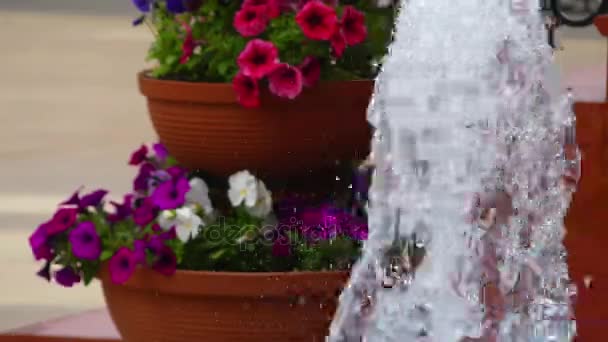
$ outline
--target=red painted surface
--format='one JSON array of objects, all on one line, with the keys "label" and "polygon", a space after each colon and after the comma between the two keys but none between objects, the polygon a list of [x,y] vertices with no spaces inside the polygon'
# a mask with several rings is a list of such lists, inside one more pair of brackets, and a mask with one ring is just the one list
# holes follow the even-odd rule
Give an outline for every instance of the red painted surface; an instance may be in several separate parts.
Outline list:
[{"label": "red painted surface", "polygon": [[[608,248],[608,101],[608,95],[602,102],[590,103],[576,103],[575,110],[577,121],[577,141],[582,153],[582,178],[566,221],[568,233],[565,242],[569,255],[569,265],[571,276],[578,286],[578,295],[575,310],[578,334],[577,342],[608,342],[608,261],[603,259]],[[601,34],[608,37],[608,16],[602,16],[595,19],[595,25]],[[608,74],[605,78],[608,85]],[[585,277],[589,282],[585,284]]]},{"label": "red painted surface", "polygon": [[[578,286],[578,296],[575,310],[578,335],[577,342],[603,342],[608,340],[608,261],[604,261],[602,257],[608,248],[608,182],[608,102],[602,103],[577,103],[575,109],[577,120],[577,138],[582,156],[582,174],[578,189],[566,220],[567,234],[565,243],[569,254],[568,258],[571,276]],[[585,284],[586,276],[590,281],[590,287]]]}]

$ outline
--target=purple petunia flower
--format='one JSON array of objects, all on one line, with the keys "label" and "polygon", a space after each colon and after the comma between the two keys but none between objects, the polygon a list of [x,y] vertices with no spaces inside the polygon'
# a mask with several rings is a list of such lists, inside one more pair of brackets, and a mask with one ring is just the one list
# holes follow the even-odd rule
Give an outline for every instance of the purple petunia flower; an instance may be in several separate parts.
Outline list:
[{"label": "purple petunia flower", "polygon": [[176,229],[175,227],[172,227],[168,230],[163,232],[158,235],[159,238],[166,241],[169,240],[173,240],[177,238],[177,234]]},{"label": "purple petunia flower", "polygon": [[63,232],[71,227],[76,222],[78,210],[75,208],[60,208],[54,215],[51,221],[46,228],[48,235],[52,235]]},{"label": "purple petunia flower", "polygon": [[80,204],[80,202],[79,193],[82,187],[81,187],[71,195],[71,197],[67,200],[61,203],[60,205],[66,205],[79,206]]},{"label": "purple petunia flower", "polygon": [[186,8],[184,4],[184,0],[166,0],[167,9],[171,12],[175,14],[179,14],[185,12]]},{"label": "purple petunia flower", "polygon": [[152,201],[159,209],[163,210],[174,209],[182,206],[185,202],[186,193],[191,189],[187,178],[181,178],[172,181],[168,181],[159,185],[154,191],[152,195]]},{"label": "purple petunia flower", "polygon": [[155,158],[158,162],[163,163],[167,158],[169,154],[168,151],[165,146],[161,143],[155,143],[152,148],[155,154]]},{"label": "purple petunia flower", "polygon": [[65,287],[71,287],[75,284],[79,282],[80,282],[80,276],[74,272],[74,270],[70,267],[65,267],[59,271],[58,270],[55,274],[55,278],[56,282]]},{"label": "purple petunia flower", "polygon": [[160,248],[156,248],[155,252],[155,260],[152,268],[163,275],[170,276],[174,274],[176,270],[177,264],[177,259],[175,254],[172,249],[167,246],[163,244]]},{"label": "purple petunia flower", "polygon": [[346,223],[347,215],[343,210],[329,205],[323,205],[323,206],[306,210],[299,216],[302,223],[301,232],[308,238],[314,241],[319,240],[326,240],[334,238],[342,232],[342,225]]},{"label": "purple petunia flower", "polygon": [[145,15],[142,15],[136,18],[132,21],[132,26],[138,26],[142,24],[145,21],[146,17]]},{"label": "purple petunia flower", "polygon": [[51,249],[49,245],[48,227],[51,222],[47,222],[40,225],[32,234],[29,238],[29,243],[36,260],[46,259],[44,260],[52,260],[53,256]]},{"label": "purple petunia flower", "polygon": [[115,202],[111,202],[115,209],[115,212],[112,214],[108,214],[108,220],[111,222],[117,222],[122,220],[126,218],[131,215],[132,211],[132,207],[133,195],[129,194],[124,196],[123,204],[120,204]]},{"label": "purple petunia flower", "polygon": [[135,270],[137,263],[138,259],[137,254],[125,247],[121,247],[112,257],[109,261],[109,269],[112,282],[116,284],[122,284],[126,283],[131,276]]},{"label": "purple petunia flower", "polygon": [[149,177],[148,180],[148,193],[152,193],[156,188],[160,184],[165,182],[171,180],[172,176],[165,170],[156,170],[151,172]]},{"label": "purple petunia flower", "polygon": [[132,2],[137,9],[142,12],[146,13],[150,11],[150,5],[151,0],[132,0]]},{"label": "purple petunia flower", "polygon": [[368,226],[366,222],[362,219],[354,217],[344,226],[344,234],[354,240],[362,241],[367,240],[368,236]]},{"label": "purple petunia flower", "polygon": [[156,169],[151,163],[145,163],[141,165],[139,172],[134,181],[133,185],[134,191],[143,192],[148,190],[149,180],[152,174]]},{"label": "purple petunia flower", "polygon": [[147,245],[146,241],[142,240],[135,240],[134,243],[134,248],[135,260],[137,264],[145,264],[146,262],[146,249]]},{"label": "purple petunia flower", "polygon": [[157,215],[157,210],[152,202],[151,198],[145,198],[140,206],[133,211],[133,219],[136,224],[141,227],[145,227],[147,225],[155,219]]},{"label": "purple petunia flower", "polygon": [[68,238],[72,248],[72,253],[78,258],[86,260],[95,260],[101,255],[101,241],[94,224],[90,221],[86,221],[81,223],[74,229],[70,233]]},{"label": "purple petunia flower", "polygon": [[80,199],[79,208],[83,209],[89,207],[96,207],[102,202],[103,198],[107,195],[108,191],[103,189],[98,189],[86,195],[85,195]]},{"label": "purple petunia flower", "polygon": [[166,171],[170,174],[173,179],[177,179],[181,178],[186,177],[187,173],[187,170],[184,168],[177,166],[173,166],[166,169]]},{"label": "purple petunia flower", "polygon": [[41,277],[47,280],[48,281],[52,280],[51,279],[50,269],[51,263],[50,261],[47,261],[43,267],[37,272],[37,276]]},{"label": "purple petunia flower", "polygon": [[105,196],[108,192],[107,190],[101,189],[96,190],[86,195],[81,198],[79,193],[81,189],[79,189],[67,200],[60,205],[66,205],[78,207],[79,212],[84,213],[88,207],[95,207],[99,205]]},{"label": "purple petunia flower", "polygon": [[133,152],[130,158],[129,165],[132,165],[136,166],[142,163],[146,160],[148,151],[148,149],[146,145],[142,145],[139,149]]},{"label": "purple petunia flower", "polygon": [[274,242],[272,248],[272,252],[273,256],[280,257],[286,257],[290,255],[291,253],[290,242],[288,238],[288,237],[281,235]]}]

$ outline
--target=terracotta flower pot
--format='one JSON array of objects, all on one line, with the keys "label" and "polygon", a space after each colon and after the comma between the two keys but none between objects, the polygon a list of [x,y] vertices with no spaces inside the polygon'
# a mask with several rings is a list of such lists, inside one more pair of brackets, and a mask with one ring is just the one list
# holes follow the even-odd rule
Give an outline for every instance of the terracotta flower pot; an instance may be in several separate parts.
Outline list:
[{"label": "terracotta flower pot", "polygon": [[366,111],[373,88],[373,81],[358,81],[326,82],[305,90],[294,100],[281,99],[262,89],[260,108],[251,109],[245,108],[238,103],[231,84],[213,83],[198,83],[160,80],[147,77],[143,71],[138,77],[140,90],[147,98],[151,120],[161,140],[181,164],[191,169],[200,169],[216,176],[226,176],[242,169],[249,169],[258,176],[285,177],[306,174],[331,167],[338,160],[364,159],[369,151],[370,129],[366,119]]},{"label": "terracotta flower pot", "polygon": [[111,283],[107,270],[102,271],[100,277],[109,312],[125,342],[155,341],[159,342],[240,341],[324,341],[333,314],[337,304],[337,296],[346,282],[348,275],[342,272],[241,273],[179,271],[173,276],[167,277],[148,269],[139,269],[125,286]]}]

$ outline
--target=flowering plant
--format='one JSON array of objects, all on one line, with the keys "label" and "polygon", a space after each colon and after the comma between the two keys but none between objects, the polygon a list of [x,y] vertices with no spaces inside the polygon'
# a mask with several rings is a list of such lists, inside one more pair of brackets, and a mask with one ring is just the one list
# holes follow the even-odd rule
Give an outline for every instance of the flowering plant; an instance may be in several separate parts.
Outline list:
[{"label": "flowering plant", "polygon": [[267,82],[270,91],[277,96],[293,99],[306,87],[311,87],[320,79],[337,79],[348,80],[374,77],[377,70],[377,64],[384,55],[391,37],[394,13],[391,1],[379,4],[369,0],[355,0],[344,6],[337,0],[250,0],[240,1],[218,0],[131,0],[143,14],[133,22],[148,25],[156,37],[147,57],[157,63],[151,74],[156,78],[212,82],[232,82],[240,103],[250,107],[259,105],[260,82]]},{"label": "flowering plant", "polygon": [[[54,278],[57,283],[68,287],[83,280],[86,285],[97,275],[103,265],[107,265],[112,281],[116,283],[125,283],[137,267],[149,267],[169,277],[178,269],[222,271],[247,271],[254,272],[304,270],[347,269],[358,255],[361,241],[367,239],[367,225],[361,200],[343,201],[350,196],[335,196],[319,200],[319,195],[286,194],[273,195],[262,181],[247,171],[237,172],[228,179],[227,188],[209,186],[200,178],[192,175],[176,164],[161,144],[154,144],[151,149],[144,145],[132,154],[129,163],[140,169],[133,183],[133,191],[122,198],[120,202],[106,200],[107,190],[98,190],[82,195],[80,189],[60,205],[50,220],[41,224],[28,239],[36,260],[44,260],[45,264],[38,274],[48,280]],[[364,191],[357,191],[360,200]]]}]

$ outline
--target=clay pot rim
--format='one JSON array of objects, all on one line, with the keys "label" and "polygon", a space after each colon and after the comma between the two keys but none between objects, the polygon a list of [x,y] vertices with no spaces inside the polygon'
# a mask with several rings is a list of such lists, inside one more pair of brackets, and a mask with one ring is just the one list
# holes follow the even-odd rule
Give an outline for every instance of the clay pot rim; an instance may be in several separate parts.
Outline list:
[{"label": "clay pot rim", "polygon": [[[232,83],[202,82],[196,82],[173,80],[165,80],[152,77],[149,75],[150,69],[140,71],[137,75],[139,91],[145,96],[151,99],[181,102],[194,102],[216,104],[239,104],[233,89]],[[294,103],[307,101],[311,98],[318,98],[320,94],[334,93],[343,94],[349,94],[352,96],[365,96],[366,86],[374,83],[374,79],[359,79],[357,80],[325,81],[319,82],[316,86],[304,89],[300,95],[295,99],[291,100],[279,98],[271,94],[268,90],[263,87],[260,90],[262,102],[266,99],[272,99],[272,101],[295,102]]]},{"label": "clay pot rim", "polygon": [[[348,278],[350,273],[346,271],[302,271],[280,272],[234,272],[177,270],[173,276],[165,276],[147,267],[138,267],[130,279],[123,285],[131,289],[178,295],[197,295],[258,298],[263,297],[288,297],[300,295],[323,295],[340,290]],[[107,266],[103,267],[98,278],[105,284],[112,284]]]}]

